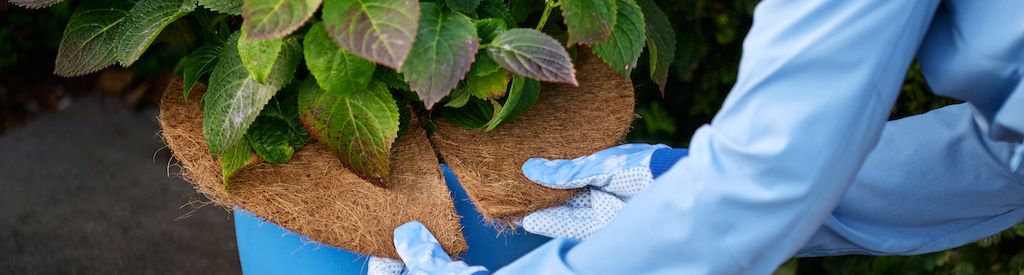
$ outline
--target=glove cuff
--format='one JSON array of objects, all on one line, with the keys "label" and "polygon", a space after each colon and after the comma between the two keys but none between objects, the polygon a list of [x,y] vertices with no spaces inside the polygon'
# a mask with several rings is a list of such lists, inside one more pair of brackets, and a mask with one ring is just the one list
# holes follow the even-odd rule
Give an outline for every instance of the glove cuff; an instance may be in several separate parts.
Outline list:
[{"label": "glove cuff", "polygon": [[655,179],[668,170],[680,159],[688,155],[688,150],[684,148],[679,149],[675,148],[662,148],[657,150],[651,155],[650,165],[651,173]]}]

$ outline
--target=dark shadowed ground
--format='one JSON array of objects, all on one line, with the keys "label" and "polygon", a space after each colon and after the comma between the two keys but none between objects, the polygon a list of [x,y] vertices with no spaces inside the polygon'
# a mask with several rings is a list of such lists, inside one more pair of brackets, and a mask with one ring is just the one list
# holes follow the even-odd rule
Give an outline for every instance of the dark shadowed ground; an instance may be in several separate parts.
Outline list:
[{"label": "dark shadowed ground", "polygon": [[159,139],[155,108],[134,113],[117,97],[96,95],[73,103],[64,110],[40,117],[23,126],[0,135],[0,274],[233,274],[240,273],[231,214],[213,205],[194,211],[186,204],[197,199],[195,191],[178,177],[169,177],[167,166],[170,156]]}]

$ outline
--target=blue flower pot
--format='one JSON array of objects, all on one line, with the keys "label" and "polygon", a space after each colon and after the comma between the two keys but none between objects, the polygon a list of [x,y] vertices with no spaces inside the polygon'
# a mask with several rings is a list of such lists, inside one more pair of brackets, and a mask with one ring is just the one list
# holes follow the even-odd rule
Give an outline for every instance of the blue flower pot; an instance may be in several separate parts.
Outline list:
[{"label": "blue flower pot", "polygon": [[[237,207],[234,212],[236,236],[242,270],[246,274],[366,274],[368,257],[335,247],[310,241],[309,238],[290,231],[258,217]],[[497,230],[485,224],[482,216],[471,202],[455,176],[447,166],[442,166],[445,181],[452,192],[456,211],[462,218],[463,233],[470,249],[460,257],[470,265],[482,265],[493,271],[508,264],[549,240],[547,237],[524,232],[518,229],[514,232],[499,234]]]}]

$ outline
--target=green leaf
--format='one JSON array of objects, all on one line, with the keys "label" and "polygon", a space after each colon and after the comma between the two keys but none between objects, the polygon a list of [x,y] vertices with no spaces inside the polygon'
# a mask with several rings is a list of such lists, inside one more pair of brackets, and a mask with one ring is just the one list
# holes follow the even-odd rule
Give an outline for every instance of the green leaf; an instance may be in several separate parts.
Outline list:
[{"label": "green leaf", "polygon": [[403,67],[402,72],[413,91],[417,93],[424,102],[426,108],[430,109],[433,105],[448,94],[468,72],[479,47],[479,42],[474,25],[470,19],[462,14],[442,11],[440,7],[432,3],[422,3],[421,8],[421,18],[418,38],[414,44],[410,57]]},{"label": "green leaf", "polygon": [[390,163],[390,150],[399,130],[399,116],[396,104],[384,84],[373,82],[364,89],[330,92],[320,89],[314,81],[307,79],[300,88],[299,101],[298,105],[300,117],[308,131],[317,139],[339,154],[342,161],[357,174],[363,178],[380,186],[384,186]]},{"label": "green leaf", "polygon": [[[475,23],[477,30],[478,37],[481,37],[481,43],[489,43],[500,33],[507,31],[507,28],[504,21],[492,18],[489,18],[480,20]],[[478,76],[484,76],[489,75],[499,70],[502,67],[492,59],[489,56],[486,52],[478,52],[476,55],[476,61],[471,65],[470,74]]]},{"label": "green leaf", "polygon": [[223,44],[215,42],[205,44],[188,55],[181,59],[183,80],[183,94],[186,99],[197,81],[205,75],[211,72],[215,66],[217,60],[223,48]]},{"label": "green leaf", "polygon": [[399,122],[399,129],[396,136],[402,136],[410,125],[411,121],[411,110],[407,104],[403,104],[401,99],[396,98],[395,101],[396,106],[398,106]]},{"label": "green leaf", "polygon": [[404,91],[411,91],[408,84],[403,80],[404,78],[401,74],[390,68],[385,67],[381,67],[374,70],[373,79],[376,81],[382,82],[392,89]]},{"label": "green leaf", "polygon": [[476,60],[471,67],[469,74],[477,76],[485,76],[493,73],[503,68],[502,66],[493,60],[486,51],[482,51],[477,53]]},{"label": "green leaf", "polygon": [[298,151],[304,144],[310,142],[311,138],[306,132],[299,119],[297,110],[298,86],[293,84],[278,92],[264,108],[246,134],[247,141],[256,153],[266,162],[274,164],[289,162],[294,152]]},{"label": "green leaf", "polygon": [[11,3],[25,8],[35,9],[48,7],[54,5],[63,1],[64,0],[7,0]]},{"label": "green leaf", "polygon": [[659,7],[655,4],[653,0],[639,0],[638,3],[644,15],[645,19],[647,50],[649,56],[650,72],[651,79],[658,84],[662,95],[664,94],[670,67],[674,61],[676,49],[676,40],[675,33],[669,20]]},{"label": "green leaf", "polygon": [[553,38],[541,32],[531,29],[518,28],[509,30],[498,35],[491,43],[487,50],[491,58],[508,70],[516,74],[544,81],[568,83],[574,85],[578,85],[571,59],[565,49]]},{"label": "green leaf", "polygon": [[403,67],[416,39],[420,13],[420,4],[418,0],[330,0],[325,3],[322,11],[326,29],[336,44],[354,54],[383,65],[399,70]]},{"label": "green leaf", "polygon": [[238,41],[237,50],[245,68],[256,81],[261,84],[267,84],[267,80],[282,49],[284,43],[283,39],[262,40],[254,41],[245,39],[246,34],[243,29],[242,34],[243,38]]},{"label": "green leaf", "polygon": [[118,0],[92,0],[83,2],[72,15],[64,32],[57,54],[54,73],[64,77],[77,76],[92,73],[115,63],[117,59],[117,52],[120,30],[134,2]]},{"label": "green leaf", "polygon": [[464,13],[470,14],[474,13],[477,8],[480,4],[480,0],[446,0],[447,6],[457,11]]},{"label": "green leaf", "polygon": [[281,38],[293,32],[304,24],[313,14],[320,7],[322,0],[244,0],[242,8],[243,23],[242,28],[246,34],[246,39],[255,40],[261,40]]},{"label": "green leaf", "polygon": [[465,82],[466,89],[474,96],[483,99],[499,98],[504,96],[507,90],[509,81],[509,75],[507,71],[499,69],[499,70],[491,74],[484,76],[478,76],[472,75],[468,76]]},{"label": "green leaf", "polygon": [[567,26],[569,35],[568,44],[593,44],[608,39],[612,32],[616,19],[616,0],[561,0],[561,7],[565,25]]},{"label": "green leaf", "polygon": [[480,18],[495,18],[503,20],[506,24],[506,26],[516,26],[517,22],[513,17],[506,4],[501,0],[483,0],[477,9],[477,13]]},{"label": "green leaf", "polygon": [[484,127],[494,115],[494,108],[492,104],[486,101],[478,99],[470,99],[467,104],[458,108],[446,107],[441,107],[441,115],[448,122],[463,128],[470,129],[479,129]]},{"label": "green leaf", "polygon": [[183,70],[185,58],[183,57],[175,66],[172,71],[172,74],[175,75],[181,75],[183,74]]},{"label": "green leaf", "polygon": [[242,15],[242,0],[198,0],[198,3],[202,6],[213,11],[229,14],[236,15]]},{"label": "green leaf", "polygon": [[316,23],[307,32],[304,39],[304,55],[307,67],[321,88],[329,91],[352,90],[364,87],[371,81],[376,65],[369,61],[351,54],[333,43],[327,33],[323,23]]},{"label": "green leaf", "polygon": [[544,7],[544,2],[539,3],[535,0],[508,0],[508,5],[511,15],[514,19],[516,23],[521,23],[525,21],[529,16],[537,7]]},{"label": "green leaf", "polygon": [[118,44],[119,63],[126,67],[135,62],[144,52],[165,27],[175,20],[192,12],[197,4],[196,0],[140,0],[130,11],[120,33],[120,40]]},{"label": "green leaf", "polygon": [[455,89],[449,96],[448,102],[444,105],[445,107],[458,108],[465,106],[468,102],[472,95],[466,87],[460,86]]},{"label": "green leaf", "polygon": [[617,18],[614,30],[609,39],[598,43],[594,44],[592,48],[594,53],[617,71],[626,76],[636,67],[636,64],[643,50],[645,44],[646,36],[645,22],[643,14],[639,6],[632,0],[617,0]]},{"label": "green leaf", "polygon": [[222,168],[222,183],[224,188],[226,189],[229,178],[234,175],[246,165],[252,161],[252,151],[248,143],[244,138],[226,150],[220,159]]},{"label": "green leaf", "polygon": [[498,35],[508,30],[508,28],[505,22],[501,20],[494,18],[487,18],[476,21],[475,24],[477,34],[480,39],[481,43],[489,43]]},{"label": "green leaf", "polygon": [[518,117],[532,106],[539,99],[540,85],[538,81],[521,77],[515,77],[512,82],[512,86],[507,100],[502,106],[500,111],[487,123],[485,131],[490,131],[504,123],[511,121]]},{"label": "green leaf", "polygon": [[210,84],[207,92],[204,97],[203,124],[203,133],[207,140],[211,154],[218,155],[238,142],[243,136],[262,109],[278,90],[290,82],[293,76],[301,55],[301,49],[296,39],[287,39],[266,84],[261,84],[254,80],[245,69],[236,47],[239,40],[239,34],[237,33],[229,38],[229,44],[225,46],[210,77]]}]

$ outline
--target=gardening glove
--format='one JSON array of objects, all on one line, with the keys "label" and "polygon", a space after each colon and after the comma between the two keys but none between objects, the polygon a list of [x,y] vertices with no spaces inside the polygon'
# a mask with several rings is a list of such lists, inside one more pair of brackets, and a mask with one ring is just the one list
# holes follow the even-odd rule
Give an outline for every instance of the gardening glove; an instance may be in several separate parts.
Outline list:
[{"label": "gardening glove", "polygon": [[405,267],[402,261],[394,259],[382,257],[370,257],[368,263],[368,270],[367,275],[397,275],[402,274],[402,271],[404,271]]},{"label": "gardening glove", "polygon": [[396,228],[394,232],[394,241],[397,252],[404,263],[404,270],[403,263],[393,259],[375,257],[371,257],[369,265],[369,274],[436,274],[467,275],[490,275],[489,271],[481,266],[470,266],[462,261],[453,261],[443,249],[434,236],[421,223],[413,221]]},{"label": "gardening glove", "polygon": [[[584,239],[605,226],[614,217],[630,198],[652,184],[656,175],[664,171],[687,153],[686,149],[672,149],[664,145],[626,144],[603,150],[592,155],[570,160],[550,160],[538,158],[529,159],[522,167],[523,172],[530,180],[547,187],[558,189],[586,188],[562,205],[540,210],[527,215],[519,222],[527,232],[557,238]],[[652,172],[652,157],[657,153],[666,157],[658,157]]]}]

